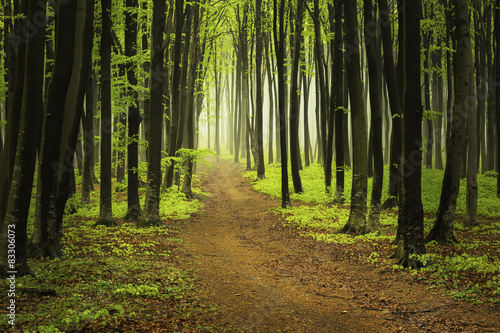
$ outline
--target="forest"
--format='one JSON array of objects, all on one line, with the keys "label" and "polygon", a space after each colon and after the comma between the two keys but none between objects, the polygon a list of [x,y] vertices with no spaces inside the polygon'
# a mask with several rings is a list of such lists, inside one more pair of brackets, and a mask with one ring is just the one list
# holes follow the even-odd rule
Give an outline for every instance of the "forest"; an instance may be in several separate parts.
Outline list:
[{"label": "forest", "polygon": [[497,316],[500,299],[500,96],[500,0],[2,0],[0,11],[0,284],[2,302],[0,330],[18,332],[336,332],[380,330],[390,332],[492,332],[500,329]]}]

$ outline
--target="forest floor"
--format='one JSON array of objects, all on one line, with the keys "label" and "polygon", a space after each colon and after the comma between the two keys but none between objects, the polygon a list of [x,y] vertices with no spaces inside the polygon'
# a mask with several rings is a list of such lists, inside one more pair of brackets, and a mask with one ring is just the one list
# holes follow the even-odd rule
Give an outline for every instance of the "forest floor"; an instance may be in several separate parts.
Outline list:
[{"label": "forest floor", "polygon": [[[226,160],[212,161],[212,169],[202,168],[202,190],[210,195],[203,200],[206,207],[188,219],[178,222],[184,242],[186,260],[181,264],[196,271],[195,285],[201,289],[202,297],[220,310],[215,319],[221,329],[236,329],[245,332],[490,332],[500,332],[499,306],[490,304],[472,304],[454,299],[438,289],[429,289],[429,285],[421,278],[396,271],[386,265],[374,265],[358,261],[352,254],[360,250],[369,252],[358,245],[321,243],[302,236],[291,227],[283,227],[283,218],[272,210],[281,206],[281,199],[273,199],[254,190],[250,181],[241,176],[241,166]],[[291,205],[302,205],[296,201]]]}]

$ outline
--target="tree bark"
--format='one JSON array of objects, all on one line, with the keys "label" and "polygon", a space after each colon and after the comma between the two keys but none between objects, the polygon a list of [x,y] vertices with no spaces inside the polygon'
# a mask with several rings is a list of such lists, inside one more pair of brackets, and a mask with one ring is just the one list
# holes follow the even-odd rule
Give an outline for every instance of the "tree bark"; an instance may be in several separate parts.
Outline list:
[{"label": "tree bark", "polygon": [[[181,97],[181,71],[182,49],[182,39],[184,20],[184,0],[175,0],[175,32],[174,51],[172,75],[172,84],[170,100],[171,102],[170,108],[171,112],[170,126],[170,136],[168,154],[169,157],[174,157],[176,153],[176,141],[179,129],[179,120],[181,109],[180,101]],[[173,159],[167,169],[165,177],[164,187],[169,188],[173,186],[174,166]]]},{"label": "tree bark", "polygon": [[101,174],[100,197],[100,216],[96,224],[110,226],[116,225],[112,212],[112,200],[111,179],[112,175],[111,164],[111,153],[112,148],[111,139],[112,124],[111,111],[111,55],[112,33],[111,10],[112,0],[102,0],[101,4],[102,8],[101,57]]},{"label": "tree bark", "polygon": [[417,268],[423,266],[416,256],[426,253],[423,233],[424,229],[423,218],[423,209],[421,197],[422,139],[422,110],[420,80],[421,71],[420,60],[420,21],[422,9],[420,0],[405,0],[403,4],[403,52],[402,56],[404,81],[403,86],[404,134],[403,139],[403,170],[402,191],[400,199],[400,212],[398,222],[398,231],[402,234],[403,248],[403,254],[399,261],[404,267]]},{"label": "tree bark", "polygon": [[374,20],[372,0],[364,0],[365,32],[365,40],[367,56],[370,95],[371,117],[372,142],[373,148],[373,181],[369,214],[365,233],[377,232],[379,229],[379,223],[380,213],[384,170],[382,141],[383,137],[382,128],[382,113],[380,83],[381,75],[379,71],[380,66],[380,62],[377,55],[378,42],[377,27],[373,25]]},{"label": "tree bark", "polygon": [[345,157],[344,146],[344,130],[345,114],[344,107],[345,103],[344,98],[344,58],[342,53],[343,43],[342,12],[342,0],[334,0],[335,9],[335,22],[334,27],[335,33],[335,37],[333,45],[334,49],[333,52],[333,77],[335,89],[335,94],[332,94],[331,98],[335,99],[334,110],[335,141],[336,177],[336,186],[334,202],[338,204],[343,204],[344,200],[344,187],[345,183],[344,164]]},{"label": "tree bark", "polygon": [[298,0],[297,4],[293,51],[291,81],[290,126],[290,149],[292,178],[294,189],[296,193],[300,193],[304,192],[299,171],[299,162],[300,156],[299,152],[298,123],[299,110],[300,106],[299,85],[298,79],[301,47],[303,12],[303,0]]},{"label": "tree bark", "polygon": [[[288,178],[288,163],[287,154],[286,131],[286,122],[285,105],[286,101],[285,92],[285,79],[286,79],[284,70],[285,46],[286,45],[285,36],[284,18],[285,12],[285,0],[281,0],[278,12],[278,0],[274,0],[274,10],[278,15],[275,14],[273,23],[273,27],[278,74],[278,99],[279,121],[280,152],[281,158],[281,180],[282,208],[292,207],[289,195]],[[278,16],[279,18],[279,28],[278,25]]]},{"label": "tree bark", "polygon": [[0,228],[1,232],[0,241],[0,276],[13,275],[18,277],[29,274],[34,275],[27,262],[26,248],[27,238],[27,223],[34,177],[36,158],[42,122],[44,69],[44,48],[45,26],[37,27],[31,26],[35,15],[41,15],[45,17],[46,13],[44,3],[40,7],[36,0],[30,0],[23,9],[28,18],[25,22],[24,31],[37,31],[28,35],[23,35],[26,39],[19,44],[20,48],[26,42],[25,76],[20,114],[19,134],[11,185],[8,197],[2,197],[7,203],[5,218],[2,217]]},{"label": "tree bark", "polygon": [[[474,66],[470,66],[469,71],[469,86],[468,109],[468,151],[467,166],[466,207],[466,212],[464,226],[469,227],[478,226],[479,224],[477,218],[477,206],[478,186],[477,182],[478,164],[478,151],[477,147],[478,133],[476,88],[475,83]],[[472,52],[470,55],[472,63]]]},{"label": "tree bark", "polygon": [[454,226],[456,203],[459,190],[463,154],[465,142],[470,78],[469,72],[473,66],[468,8],[467,0],[457,0],[456,9],[456,22],[457,50],[455,54],[455,80],[454,84],[455,88],[455,101],[453,113],[450,143],[450,148],[447,152],[447,158],[445,172],[443,180],[440,201],[436,219],[433,228],[427,236],[426,241],[434,240],[438,242],[456,242],[454,231]]},{"label": "tree bark", "polygon": [[350,215],[347,223],[340,231],[346,233],[362,234],[366,233],[367,185],[368,185],[367,144],[367,140],[365,110],[362,81],[360,75],[360,56],[357,11],[357,3],[352,1],[344,0],[345,29],[345,43],[346,47],[345,58],[347,70],[349,94],[350,94],[353,150],[353,167],[352,186]]},{"label": "tree bark", "polygon": [[263,47],[262,20],[263,14],[261,6],[262,6],[262,0],[256,0],[256,16],[255,20],[256,32],[256,108],[255,112],[256,118],[256,127],[257,153],[258,157],[257,164],[257,179],[265,179],[265,174],[264,150],[263,135],[263,99],[262,92],[263,88],[262,77],[262,65]]},{"label": "tree bark", "polygon": [[[17,46],[17,55],[14,57],[15,50],[11,50],[12,57],[15,62],[15,71],[13,67],[9,72],[15,72],[9,83],[9,91],[8,106],[7,123],[4,148],[1,156],[0,163],[0,222],[5,218],[9,194],[16,156],[16,152],[20,130],[21,108],[23,93],[25,74],[26,42],[26,38],[21,29],[26,29],[26,26],[20,24],[20,20],[16,20],[13,29],[18,34],[11,38],[11,43]],[[19,14],[21,12],[26,16],[28,12],[28,1],[24,0],[21,4],[21,10],[14,1],[14,14]]]},{"label": "tree bark", "polygon": [[138,153],[139,127],[142,120],[139,110],[139,105],[138,94],[135,88],[138,83],[135,71],[137,65],[133,59],[137,54],[137,35],[138,23],[137,14],[134,10],[138,7],[138,0],[126,0],[127,10],[125,20],[126,20],[125,41],[125,55],[130,58],[127,63],[127,80],[129,85],[128,92],[132,102],[128,107],[128,143],[127,148],[128,186],[127,197],[128,209],[124,219],[130,221],[136,221],[142,213],[139,198],[138,190],[139,186],[138,167]]},{"label": "tree bark", "polygon": [[165,13],[165,0],[153,0],[153,14],[151,44],[151,66],[150,89],[149,116],[148,162],[147,181],[146,196],[144,209],[141,216],[138,221],[137,226],[140,227],[159,226],[163,225],[159,214],[160,200],[160,192],[162,176],[161,169],[161,152],[163,113],[163,81],[164,63],[163,33],[165,29],[166,16]]},{"label": "tree bark", "polygon": [[[392,120],[391,151],[390,156],[388,191],[388,198],[381,208],[393,208],[398,206],[399,186],[401,178],[402,139],[403,135],[402,108],[401,98],[396,75],[396,68],[394,64],[394,59],[391,32],[391,16],[388,5],[387,0],[380,0],[380,17],[384,24],[381,24],[381,29],[384,59],[384,73],[387,84]],[[400,19],[400,27],[403,20]]]}]

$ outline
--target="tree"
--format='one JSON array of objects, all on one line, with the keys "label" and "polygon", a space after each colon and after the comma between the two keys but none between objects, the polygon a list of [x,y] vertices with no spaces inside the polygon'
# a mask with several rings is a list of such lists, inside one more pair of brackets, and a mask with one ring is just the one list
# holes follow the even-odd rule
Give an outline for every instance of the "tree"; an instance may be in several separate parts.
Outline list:
[{"label": "tree", "polygon": [[381,79],[381,75],[379,71],[380,65],[377,52],[378,45],[377,26],[374,26],[373,4],[371,0],[364,0],[365,32],[365,40],[367,55],[369,82],[371,113],[371,124],[373,151],[373,161],[374,169],[372,190],[369,215],[365,232],[371,232],[378,231],[379,227],[379,222],[384,170],[382,140],[383,136],[382,131],[382,114],[380,85]]},{"label": "tree", "polygon": [[[11,39],[11,45],[16,45],[17,51],[17,56],[14,56],[15,50],[9,52],[12,62],[15,62],[15,75],[11,75],[9,83],[7,126],[5,133],[5,142],[0,161],[0,198],[9,198],[9,192],[12,179],[15,161],[21,117],[21,108],[23,93],[25,73],[26,43],[26,34],[20,29],[27,29],[26,25],[20,23],[19,19],[15,21],[14,27],[11,27],[11,32],[17,32],[17,37]],[[18,6],[14,6],[13,14],[20,14],[27,15],[28,11],[28,1],[23,1],[21,10]],[[5,218],[8,200],[4,199],[0,201],[0,222]],[[10,68],[9,73],[14,72],[14,68]]]},{"label": "tree", "polygon": [[400,210],[398,222],[398,231],[403,237],[402,255],[399,259],[403,267],[419,268],[421,264],[416,256],[426,253],[423,235],[424,226],[423,221],[423,209],[421,195],[422,139],[421,127],[422,119],[422,112],[420,78],[421,73],[420,64],[420,20],[422,9],[420,0],[403,0],[403,52],[402,56],[403,66],[403,112],[404,125],[403,148],[403,170],[402,189],[399,206]]},{"label": "tree", "polygon": [[111,61],[112,25],[111,18],[112,0],[104,0],[101,2],[102,14],[102,26],[100,52],[101,58],[101,178],[100,201],[100,215],[97,224],[111,226],[116,225],[112,212],[112,201],[111,178],[112,174],[111,167],[111,133],[112,129],[111,116]]},{"label": "tree", "polygon": [[335,100],[334,109],[335,142],[336,162],[336,179],[335,202],[341,205],[344,201],[344,159],[344,135],[343,131],[345,119],[344,114],[344,59],[342,54],[343,42],[342,13],[342,0],[334,0],[335,10],[335,22],[334,27],[335,33],[335,37],[333,45],[333,71],[334,71],[333,75],[335,90],[335,95],[332,94],[331,98]]},{"label": "tree", "polygon": [[257,165],[257,179],[264,179],[265,177],[264,148],[263,141],[263,101],[262,92],[263,88],[262,79],[262,68],[263,46],[262,21],[263,12],[262,11],[262,0],[256,0],[255,18],[256,34],[256,108],[255,112],[256,118],[256,126],[257,152],[258,156]]},{"label": "tree", "polygon": [[[288,164],[287,151],[286,134],[285,95],[285,74],[284,69],[285,47],[286,45],[284,20],[285,0],[281,0],[278,12],[278,0],[274,0],[274,10],[275,12],[273,24],[273,28],[275,47],[276,58],[278,73],[278,99],[279,121],[280,154],[281,156],[281,180],[282,208],[286,208],[291,206],[288,183]],[[279,27],[278,24],[278,17],[279,19]]]},{"label": "tree", "polygon": [[94,81],[93,72],[91,68],[93,64],[89,63],[89,74],[87,79],[86,90],[85,114],[82,120],[83,130],[83,143],[85,152],[84,156],[82,180],[82,188],[81,203],[85,205],[90,203],[90,192],[94,190],[93,182],[94,168],[94,131],[93,127],[94,113],[94,88],[93,90]]},{"label": "tree", "polygon": [[153,0],[153,14],[151,44],[151,71],[149,113],[148,164],[146,197],[144,210],[137,224],[139,227],[156,226],[162,225],[161,219],[159,214],[160,196],[160,192],[162,176],[161,169],[161,149],[162,135],[163,113],[163,82],[164,62],[163,33],[165,29],[166,16],[165,13],[165,0]]},{"label": "tree", "polygon": [[125,55],[129,58],[127,64],[127,79],[129,84],[128,93],[132,101],[128,108],[128,141],[127,150],[128,184],[127,200],[128,208],[125,219],[131,221],[137,220],[142,213],[139,198],[138,189],[139,185],[138,172],[138,139],[139,127],[142,120],[139,110],[138,94],[135,88],[138,83],[137,78],[135,73],[137,65],[134,59],[137,55],[137,31],[138,27],[137,14],[134,10],[138,8],[138,0],[126,0],[127,10],[125,16]]},{"label": "tree", "polygon": [[455,7],[456,13],[456,23],[457,49],[455,55],[454,77],[455,99],[453,113],[450,143],[447,153],[445,172],[443,180],[439,207],[437,212],[437,216],[433,227],[427,236],[426,241],[434,240],[440,242],[456,242],[454,231],[454,225],[456,204],[460,183],[460,179],[465,140],[468,107],[469,101],[470,68],[473,67],[469,18],[468,7],[468,2],[464,0],[458,0]]},{"label": "tree", "polygon": [[301,49],[303,10],[303,0],[297,0],[296,16],[294,36],[294,40],[292,64],[292,70],[290,94],[291,95],[290,108],[290,150],[292,178],[295,192],[300,193],[304,192],[299,171],[299,164],[300,156],[298,132],[299,127],[298,122],[300,103],[299,89],[300,89],[298,80],[299,78],[299,68]]},{"label": "tree", "polygon": [[[397,200],[399,193],[399,185],[401,177],[401,164],[402,142],[399,138],[403,138],[402,117],[402,105],[396,75],[396,68],[394,64],[393,45],[391,34],[391,24],[382,24],[381,29],[384,63],[384,74],[387,84],[392,120],[392,138],[390,158],[390,169],[388,185],[388,200],[383,204],[383,208],[391,208],[397,206]],[[380,0],[380,15],[384,22],[391,22],[391,19],[387,0]]]},{"label": "tree", "polygon": [[[170,100],[171,105],[170,108],[171,112],[170,121],[170,135],[168,151],[168,156],[171,158],[175,156],[177,149],[177,139],[179,128],[179,122],[181,106],[180,102],[181,98],[181,69],[182,47],[182,39],[184,20],[184,0],[175,0],[175,11],[174,15],[175,19],[175,37],[174,41],[172,77],[172,84]],[[174,167],[173,158],[171,161],[165,176],[165,187],[169,188],[173,185]]]},{"label": "tree", "polygon": [[[500,97],[496,93],[496,116],[497,154],[497,195],[500,199],[500,100],[499,102]],[[495,58],[500,57],[500,1],[498,0],[494,3],[496,4],[495,15],[495,28],[494,26],[496,37],[496,51]],[[497,64],[496,71],[497,78],[500,78],[500,65],[498,60],[496,60]]]},{"label": "tree", "polygon": [[[468,145],[467,168],[466,205],[466,212],[464,225],[468,227],[478,226],[479,224],[477,218],[477,204],[478,186],[477,182],[478,162],[478,126],[477,111],[476,86],[475,88],[474,66],[470,66],[469,71],[469,88],[468,109]],[[470,55],[472,59],[472,53]]]},{"label": "tree", "polygon": [[[195,113],[195,81],[197,77],[197,71],[200,57],[199,34],[200,26],[203,16],[204,11],[200,9],[199,4],[195,4],[193,8],[194,15],[193,26],[193,36],[190,51],[190,58],[187,97],[187,129],[186,133],[187,137],[186,143],[188,149],[194,150],[194,141],[195,133],[194,129]],[[184,181],[182,191],[189,198],[193,198],[191,184],[192,186],[193,168],[194,162],[192,158],[188,158],[186,162],[187,166],[187,171],[184,175]],[[216,148],[219,144],[216,139]]]},{"label": "tree", "polygon": [[38,179],[34,234],[30,246],[30,256],[37,258],[47,256],[53,259],[63,256],[62,249],[58,241],[57,214],[58,179],[60,172],[72,172],[73,170],[59,163],[61,153],[59,148],[61,145],[66,99],[70,83],[73,64],[75,36],[77,1],[64,5],[59,4],[59,15],[56,19],[56,44],[54,70],[48,88],[43,126]]},{"label": "tree", "polygon": [[367,142],[366,124],[363,92],[363,88],[360,75],[360,58],[358,29],[357,10],[357,6],[356,2],[344,0],[345,27],[345,42],[346,48],[345,59],[346,63],[351,106],[352,136],[354,154],[353,155],[353,169],[350,216],[347,223],[340,231],[346,233],[364,234],[366,230],[367,186],[368,185]]},{"label": "tree", "polygon": [[[37,27],[33,24],[35,15],[46,16],[45,5],[39,6],[36,0],[25,1],[23,9],[28,19],[22,24],[25,32],[34,31],[34,33],[26,35],[21,35],[24,40],[18,45],[22,48],[26,42],[26,55],[24,83],[20,115],[19,133],[12,179],[8,197],[1,196],[0,199],[7,202],[5,217],[1,218],[0,257],[0,275],[4,276],[9,272],[15,272],[17,277],[33,273],[28,265],[26,253],[27,233],[27,222],[33,184],[38,143],[42,121],[43,99],[44,40],[45,34],[45,26]],[[20,112],[15,109],[10,112]]]}]

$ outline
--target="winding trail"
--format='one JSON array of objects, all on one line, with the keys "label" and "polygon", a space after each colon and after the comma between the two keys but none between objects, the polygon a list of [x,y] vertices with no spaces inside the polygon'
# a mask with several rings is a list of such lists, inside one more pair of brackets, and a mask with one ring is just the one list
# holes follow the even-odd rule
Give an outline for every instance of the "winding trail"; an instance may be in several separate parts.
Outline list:
[{"label": "winding trail", "polygon": [[396,275],[359,263],[339,259],[334,247],[314,242],[299,236],[292,229],[281,227],[280,217],[272,213],[271,209],[279,207],[281,203],[253,190],[248,181],[242,178],[240,166],[224,160],[217,162],[211,160],[212,169],[202,169],[202,189],[210,194],[203,210],[181,224],[187,255],[193,258],[188,261],[189,267],[197,271],[197,283],[203,288],[203,295],[221,309],[219,323],[224,327],[232,327],[248,332],[433,332],[437,330],[445,332],[492,332],[490,324],[500,327],[497,319],[496,323],[491,323],[496,314],[480,318],[473,312],[467,312],[466,306],[456,315],[472,324],[457,326],[452,321],[458,320],[454,311],[463,306],[442,295],[431,294],[426,288],[417,284],[411,286]]}]

